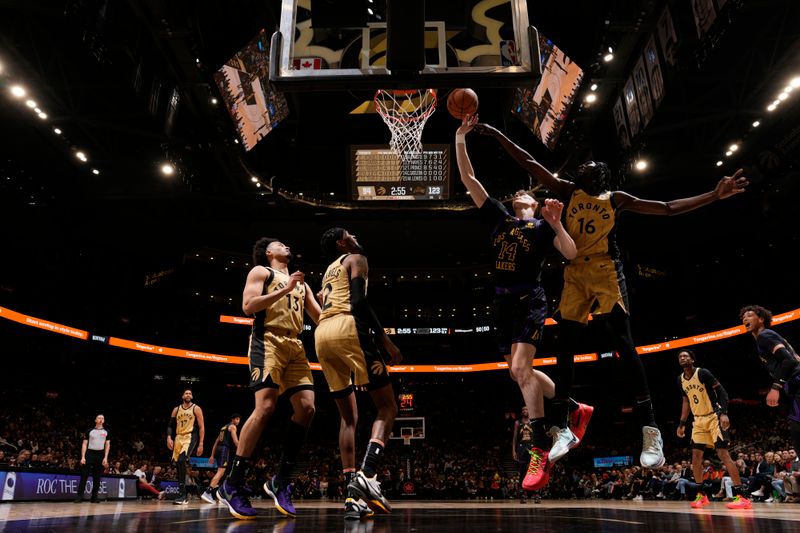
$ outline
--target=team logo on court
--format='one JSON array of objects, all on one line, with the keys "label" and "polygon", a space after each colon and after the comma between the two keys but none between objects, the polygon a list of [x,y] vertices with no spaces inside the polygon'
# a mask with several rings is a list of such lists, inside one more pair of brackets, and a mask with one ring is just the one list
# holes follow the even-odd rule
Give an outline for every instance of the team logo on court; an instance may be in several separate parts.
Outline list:
[{"label": "team logo on court", "polygon": [[382,375],[385,371],[385,367],[383,363],[379,361],[374,361],[371,366],[372,372],[374,374],[378,375]]},{"label": "team logo on court", "polygon": [[251,381],[256,382],[256,381],[260,381],[260,376],[261,372],[260,368],[254,368],[251,372]]}]

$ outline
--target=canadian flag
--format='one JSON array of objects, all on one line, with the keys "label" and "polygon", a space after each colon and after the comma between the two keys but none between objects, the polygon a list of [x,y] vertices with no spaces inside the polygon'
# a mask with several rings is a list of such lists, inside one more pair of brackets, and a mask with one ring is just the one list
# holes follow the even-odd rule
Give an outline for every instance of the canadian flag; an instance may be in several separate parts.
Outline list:
[{"label": "canadian flag", "polygon": [[293,65],[296,70],[312,70],[322,69],[321,58],[297,58],[293,60]]}]

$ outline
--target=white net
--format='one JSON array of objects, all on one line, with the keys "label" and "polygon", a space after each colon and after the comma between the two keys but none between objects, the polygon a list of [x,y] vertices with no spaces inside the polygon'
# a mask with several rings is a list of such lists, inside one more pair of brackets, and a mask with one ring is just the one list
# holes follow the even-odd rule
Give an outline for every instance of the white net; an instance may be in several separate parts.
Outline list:
[{"label": "white net", "polygon": [[401,161],[405,162],[419,158],[422,153],[421,135],[426,122],[436,108],[437,99],[435,91],[431,89],[397,90],[389,91],[379,89],[376,93],[374,99],[376,109],[391,132],[390,149],[397,154]]}]

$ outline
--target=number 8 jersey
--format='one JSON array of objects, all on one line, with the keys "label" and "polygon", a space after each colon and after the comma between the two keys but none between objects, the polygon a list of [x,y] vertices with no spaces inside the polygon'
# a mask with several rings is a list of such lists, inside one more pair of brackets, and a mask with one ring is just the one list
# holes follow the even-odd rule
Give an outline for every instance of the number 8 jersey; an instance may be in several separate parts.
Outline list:
[{"label": "number 8 jersey", "polygon": [[[276,302],[268,309],[255,314],[254,330],[260,321],[266,329],[274,328],[286,330],[296,336],[302,333],[305,296],[305,284],[298,283],[292,291]],[[269,271],[269,275],[264,285],[263,295],[282,289],[289,284],[289,275],[269,267],[265,267]]]}]

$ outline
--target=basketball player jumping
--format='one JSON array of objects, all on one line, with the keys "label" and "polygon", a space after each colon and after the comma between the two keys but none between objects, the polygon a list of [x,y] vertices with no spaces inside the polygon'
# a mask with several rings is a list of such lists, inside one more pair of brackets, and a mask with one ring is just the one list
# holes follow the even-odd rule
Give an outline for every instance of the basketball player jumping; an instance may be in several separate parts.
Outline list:
[{"label": "basketball player jumping", "polygon": [[[568,403],[574,372],[574,358],[581,335],[590,313],[604,322],[612,343],[619,356],[630,391],[635,398],[643,435],[643,445],[640,461],[642,466],[650,468],[664,465],[663,441],[655,419],[646,375],[632,339],[626,286],[615,238],[616,216],[623,211],[663,216],[681,214],[742,192],[748,183],[740,168],[732,177],[723,177],[713,190],[697,196],[665,202],[641,199],[619,190],[610,191],[611,172],[605,163],[590,161],[578,166],[575,183],[557,178],[529,154],[492,126],[480,123],[474,127],[479,133],[495,137],[516,162],[543,185],[566,202],[565,227],[577,246],[577,255],[564,270],[564,283],[560,303],[560,336],[566,350],[557,356],[556,393],[554,416],[562,427],[566,427]],[[564,454],[558,441],[551,451],[551,455]]]},{"label": "basketball player jumping", "polygon": [[239,441],[237,433],[237,427],[241,421],[241,417],[238,413],[231,415],[228,423],[221,427],[218,437],[215,440],[210,454],[211,462],[217,464],[217,471],[211,480],[207,489],[200,497],[208,503],[217,503],[217,491],[229,465],[230,455],[231,450],[235,450]]},{"label": "basketball player jumping", "polygon": [[296,511],[292,501],[291,486],[292,473],[315,412],[315,400],[311,370],[301,341],[298,337],[302,331],[304,311],[316,324],[319,318],[320,309],[313,293],[304,281],[304,274],[300,271],[289,274],[288,264],[292,257],[290,247],[275,239],[261,238],[255,243],[253,251],[253,267],[248,274],[243,294],[243,312],[254,318],[249,345],[250,388],[255,392],[255,408],[243,425],[229,475],[218,491],[218,498],[227,505],[232,515],[241,519],[254,519],[258,514],[249,501],[250,491],[243,485],[260,436],[274,411],[280,394],[286,396],[292,405],[293,413],[285,434],[280,461],[276,475],[264,483],[264,490],[273,498],[276,509],[285,516],[295,517]]},{"label": "basketball player jumping", "polygon": [[[386,513],[391,512],[390,504],[383,495],[376,473],[397,413],[395,397],[387,368],[377,344],[381,345],[389,356],[391,364],[398,364],[402,358],[401,352],[387,336],[367,299],[368,263],[362,247],[354,236],[341,228],[331,228],[324,233],[321,239],[322,254],[333,260],[323,276],[321,296],[323,303],[319,324],[315,332],[316,351],[331,392],[340,414],[339,448],[347,487],[345,506],[345,519],[358,519],[371,516],[371,508]],[[353,387],[367,389],[378,411],[360,470],[356,472],[355,453],[355,437],[358,412]]]},{"label": "basketball player jumping", "polygon": [[173,451],[172,461],[176,463],[179,486],[179,494],[173,503],[177,505],[188,505],[188,498],[185,486],[188,459],[194,451],[196,445],[196,452],[198,456],[202,455],[205,430],[202,408],[193,403],[192,389],[184,389],[182,396],[182,403],[172,410],[170,422],[167,432],[167,447]]},{"label": "basketball player jumping", "polygon": [[773,381],[771,389],[767,395],[766,402],[769,407],[776,407],[779,403],[781,390],[785,391],[791,402],[791,406],[788,418],[791,437],[795,450],[800,450],[800,358],[790,344],[781,336],[770,328],[773,316],[771,312],[763,307],[756,305],[749,305],[741,309],[739,316],[742,321],[747,332],[751,334],[756,339],[759,359],[766,367]]},{"label": "basketball player jumping", "polygon": [[732,509],[751,509],[751,501],[740,495],[744,493],[738,469],[728,451],[730,440],[728,432],[730,421],[727,413],[728,407],[728,395],[724,388],[708,369],[695,367],[697,357],[690,349],[683,349],[678,352],[678,361],[683,370],[677,380],[683,396],[680,420],[676,433],[679,438],[685,437],[685,428],[690,410],[693,416],[691,439],[692,443],[692,469],[696,484],[699,486],[697,497],[691,504],[691,508],[702,508],[710,503],[703,486],[703,458],[705,449],[716,449],[717,455],[723,463],[732,480],[735,499],[726,506]]},{"label": "basketball player jumping", "polygon": [[[490,197],[476,176],[466,149],[465,135],[477,124],[477,116],[465,116],[456,133],[456,157],[462,181],[483,218],[493,226],[492,246],[496,254],[494,271],[495,289],[495,319],[498,329],[498,341],[509,366],[512,379],[517,382],[531,418],[532,437],[531,458],[527,472],[521,483],[523,489],[533,491],[542,488],[548,481],[547,462],[555,462],[560,456],[549,456],[548,451],[551,447],[548,441],[545,419],[544,397],[553,398],[556,386],[547,375],[532,368],[533,357],[541,344],[547,310],[547,299],[540,283],[541,265],[545,256],[557,249],[566,259],[574,259],[576,252],[575,242],[567,233],[560,220],[563,204],[557,200],[547,199],[541,213],[544,220],[535,218],[538,202],[526,191],[517,191],[513,201],[514,216],[510,215],[501,202]],[[584,432],[593,411],[592,407],[573,402],[574,419],[571,424],[577,436],[568,427],[555,436],[557,442],[563,440],[577,445]],[[569,448],[560,446],[564,454]]]}]

